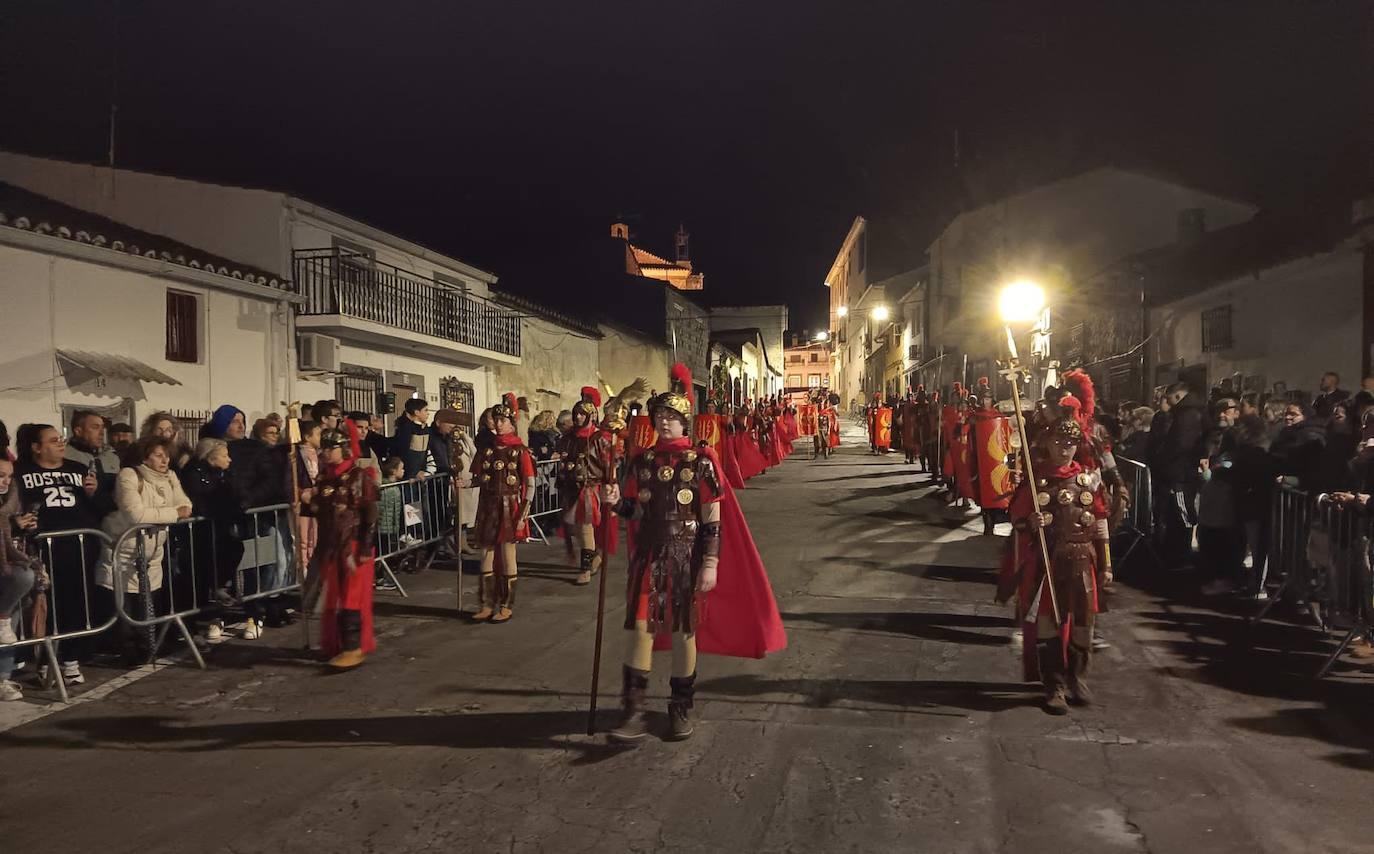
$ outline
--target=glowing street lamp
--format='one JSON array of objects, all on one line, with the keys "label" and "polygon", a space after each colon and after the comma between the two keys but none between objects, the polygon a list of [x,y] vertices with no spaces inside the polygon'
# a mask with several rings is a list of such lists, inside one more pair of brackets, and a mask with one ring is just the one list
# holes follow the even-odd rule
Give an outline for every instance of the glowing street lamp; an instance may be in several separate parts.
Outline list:
[{"label": "glowing street lamp", "polygon": [[[1036,480],[1033,471],[1030,446],[1027,437],[1020,393],[1021,368],[1011,324],[1035,322],[1045,307],[1044,289],[1030,280],[1016,280],[1004,286],[998,300],[999,312],[1004,323],[1009,353],[1006,373],[1011,386],[1014,415],[1027,488],[1031,490],[1035,513],[1045,512],[1040,506]],[[1041,580],[1041,593],[1048,591],[1056,626],[1061,625],[1060,611],[1054,587],[1049,581],[1051,562],[1043,526],[1037,526],[1036,531],[1045,570]]]},{"label": "glowing street lamp", "polygon": [[872,311],[872,316],[875,321],[880,322],[885,322],[890,316],[889,310],[886,306],[878,305]]},{"label": "glowing street lamp", "polygon": [[829,335],[828,331],[821,330],[815,335],[814,340],[818,342],[823,342],[829,340]]},{"label": "glowing street lamp", "polygon": [[848,312],[848,307],[843,305],[838,307],[836,312],[837,316],[842,318],[847,316]]}]

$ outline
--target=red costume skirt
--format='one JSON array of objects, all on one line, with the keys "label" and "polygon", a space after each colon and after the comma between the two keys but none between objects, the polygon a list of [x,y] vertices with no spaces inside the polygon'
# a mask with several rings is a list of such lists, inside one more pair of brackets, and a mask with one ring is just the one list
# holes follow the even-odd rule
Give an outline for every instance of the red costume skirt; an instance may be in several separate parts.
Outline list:
[{"label": "red costume skirt", "polygon": [[363,652],[372,652],[376,647],[373,629],[373,596],[375,569],[375,559],[371,556],[357,560],[356,567],[350,574],[337,554],[318,559],[316,571],[321,572],[323,604],[320,634],[321,646],[325,654],[332,657],[342,650],[337,615],[342,609],[361,612],[361,648]]}]

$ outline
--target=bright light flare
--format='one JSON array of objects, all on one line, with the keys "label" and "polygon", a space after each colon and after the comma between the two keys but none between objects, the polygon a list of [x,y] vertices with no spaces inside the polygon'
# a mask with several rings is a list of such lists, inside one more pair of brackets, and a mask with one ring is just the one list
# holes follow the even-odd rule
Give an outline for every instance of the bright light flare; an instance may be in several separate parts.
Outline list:
[{"label": "bright light flare", "polygon": [[880,305],[874,308],[872,314],[874,320],[878,322],[884,322],[889,319],[890,314],[889,309],[885,306]]},{"label": "bright light flare", "polygon": [[815,336],[814,340],[822,342],[826,341],[830,338],[828,331],[819,331]]},{"label": "bright light flare", "polygon": [[837,308],[837,316],[842,318],[847,316],[848,312],[848,307],[842,305]]},{"label": "bright light flare", "polygon": [[1029,280],[1018,280],[1004,286],[999,298],[999,312],[1004,323],[1018,323],[1035,321],[1040,315],[1045,305],[1045,294],[1040,286]]}]

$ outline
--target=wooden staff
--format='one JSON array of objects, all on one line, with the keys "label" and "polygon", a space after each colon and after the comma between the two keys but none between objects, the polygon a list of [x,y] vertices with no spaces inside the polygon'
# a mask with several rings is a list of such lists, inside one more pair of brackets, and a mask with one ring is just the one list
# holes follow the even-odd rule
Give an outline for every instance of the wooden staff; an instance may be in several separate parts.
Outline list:
[{"label": "wooden staff", "polygon": [[[609,565],[609,550],[603,554],[602,566],[600,566],[597,599],[597,610],[593,662],[587,730],[587,735],[594,735],[599,685],[599,680],[604,628],[606,581]],[[611,434],[610,446],[606,454],[602,486],[617,482],[617,468],[618,464],[614,434]],[[602,507],[603,513],[602,527],[603,533],[603,543],[608,544],[611,526],[618,524],[612,505],[607,504]]]},{"label": "wooden staff", "polygon": [[[1024,415],[1022,411],[1019,387],[1020,372],[1016,345],[1009,325],[1006,332],[1010,355],[1008,377],[1011,384],[1015,422],[1021,446],[1021,458],[1024,464],[1024,477],[1028,487],[1034,512],[1038,514],[1043,513],[1038,500],[1038,491],[1031,459],[1031,450],[1027,437]],[[1040,588],[1048,591],[1056,626],[1062,625],[1061,615],[1054,586],[1050,578],[1052,567],[1044,528],[1042,524],[1036,526],[1036,534],[1044,568]]]},{"label": "wooden staff", "polygon": [[292,552],[288,557],[288,561],[297,565],[297,574],[301,592],[301,605],[303,633],[303,649],[310,649],[310,633],[309,626],[311,609],[308,604],[307,575],[308,567],[300,564],[298,559],[302,537],[300,519],[300,505],[301,493],[298,474],[299,444],[301,440],[299,421],[297,418],[287,418],[287,436],[289,444],[289,468],[292,496],[290,515],[290,522],[294,534]]},{"label": "wooden staff", "polygon": [[[465,543],[462,527],[463,514],[462,509],[463,494],[464,490],[460,482],[461,474],[451,468],[450,483],[454,493],[454,547],[457,563],[456,602],[456,609],[459,616],[463,615],[463,547]],[[465,466],[464,471],[469,467]]]}]

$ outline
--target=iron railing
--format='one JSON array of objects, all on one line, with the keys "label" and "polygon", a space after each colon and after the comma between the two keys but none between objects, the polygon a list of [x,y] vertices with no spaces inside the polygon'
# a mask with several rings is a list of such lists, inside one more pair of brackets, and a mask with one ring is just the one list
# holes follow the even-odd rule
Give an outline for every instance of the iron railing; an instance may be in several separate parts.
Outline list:
[{"label": "iron railing", "polygon": [[306,302],[298,309],[301,315],[340,315],[387,325],[410,332],[436,337],[470,346],[515,356],[520,355],[520,323],[518,314],[467,295],[459,288],[412,274],[362,256],[331,249],[295,251],[294,258],[296,281]]}]

